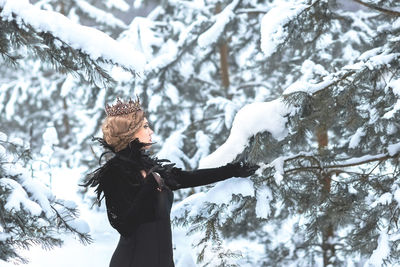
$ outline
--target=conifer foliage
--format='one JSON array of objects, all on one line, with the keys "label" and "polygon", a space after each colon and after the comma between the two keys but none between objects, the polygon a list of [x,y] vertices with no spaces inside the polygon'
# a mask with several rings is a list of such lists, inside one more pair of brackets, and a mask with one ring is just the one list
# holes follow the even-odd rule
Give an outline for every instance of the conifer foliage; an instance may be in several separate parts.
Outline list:
[{"label": "conifer foliage", "polygon": [[19,249],[27,249],[34,245],[39,245],[46,249],[63,245],[61,233],[73,233],[83,243],[90,243],[91,239],[88,233],[89,229],[87,224],[78,218],[79,213],[74,202],[56,198],[51,192],[49,188],[39,180],[33,177],[29,168],[32,164],[31,159],[30,149],[19,140],[10,141],[4,133],[0,133],[0,228],[0,259],[6,261],[11,261],[17,263],[27,263],[27,259],[20,255]]},{"label": "conifer foliage", "polygon": [[[34,6],[27,1],[0,1],[0,51],[2,62],[1,67],[0,115],[1,130],[6,131],[7,135],[1,133],[0,188],[0,260],[24,263],[29,261],[19,252],[34,245],[39,245],[46,249],[61,245],[65,238],[64,233],[74,234],[84,245],[91,242],[88,225],[80,219],[77,206],[74,202],[57,198],[50,190],[51,183],[43,182],[47,176],[43,170],[51,173],[53,169],[65,164],[73,168],[78,166],[74,162],[78,161],[69,151],[77,151],[77,138],[73,132],[82,125],[85,115],[78,112],[92,107],[97,112],[96,98],[100,91],[99,86],[110,86],[115,80],[108,74],[111,65],[120,65],[131,73],[135,73],[135,65],[122,63],[115,53],[105,53],[102,46],[91,47],[90,41],[102,40],[104,45],[119,46],[117,42],[98,30],[82,26],[63,15],[69,15],[74,18],[77,7],[82,12],[87,9],[94,20],[95,15],[104,16],[101,12],[83,1],[79,1],[82,6],[66,1],[41,1]],[[126,25],[109,14],[108,19],[100,28],[105,31],[121,31]],[[47,147],[49,155],[43,155],[44,135],[49,128],[55,131],[51,147]],[[123,1],[119,1],[119,8],[126,9],[128,5]],[[93,130],[86,124],[87,129],[93,136]],[[107,27],[107,22],[114,22],[112,27]],[[93,118],[102,114],[100,110],[96,116],[88,115]],[[86,17],[84,22],[90,24],[90,20]],[[109,8],[116,7],[112,2]],[[99,96],[101,108],[103,106]]]},{"label": "conifer foliage", "polygon": [[[173,96],[194,97],[198,94],[200,98],[190,106],[190,116],[185,120],[183,135],[210,129],[211,143],[195,144],[181,143],[181,148],[191,154],[205,146],[210,148],[226,139],[225,128],[212,128],[211,104],[227,107],[226,102],[246,104],[238,100],[253,98],[264,86],[271,91],[263,96],[265,101],[278,98],[280,108],[288,110],[284,114],[286,135],[277,137],[271,131],[261,132],[252,137],[249,146],[235,157],[265,164],[262,173],[252,181],[253,193],[246,184],[240,189],[230,189],[234,196],[226,196],[218,185],[205,197],[192,198],[175,210],[176,222],[190,225],[191,232],[197,232],[195,245],[198,253],[198,264],[215,266],[284,266],[288,264],[299,266],[319,265],[324,266],[366,263],[378,266],[398,262],[398,217],[399,210],[398,159],[400,150],[398,129],[399,113],[398,103],[399,57],[398,35],[400,28],[396,1],[363,1],[365,9],[357,11],[345,11],[334,1],[271,1],[260,6],[258,1],[223,2],[221,16],[214,13],[217,3],[213,2],[201,9],[191,9],[174,1],[152,15],[154,27],[161,24],[158,20],[169,21],[169,36],[174,36],[179,49],[164,58],[155,56],[154,62],[162,62],[155,73],[147,76],[143,92],[155,95],[173,83]],[[252,254],[251,250],[234,251],[228,244],[242,237],[253,238],[259,244],[264,244],[265,254]],[[223,76],[222,55],[218,47],[228,39],[230,84],[226,87]],[[164,103],[156,108],[165,108],[170,102],[165,92]],[[214,199],[212,193],[225,195],[224,201]],[[195,103],[203,103],[207,101],[198,114]],[[155,54],[165,51],[162,44]],[[157,118],[157,124],[164,121],[162,116]],[[274,118],[274,111],[264,117]],[[227,120],[227,112],[219,118]],[[246,58],[239,63],[240,55]],[[194,92],[189,96],[184,93],[188,91]],[[258,123],[274,123],[267,120]],[[196,213],[190,212],[194,205]]]},{"label": "conifer foliage", "polygon": [[[21,60],[26,57],[26,51],[38,57],[44,62],[54,67],[59,71],[66,72],[72,72],[83,75],[90,81],[94,82],[100,79],[110,82],[113,80],[99,63],[106,61],[102,59],[94,60],[80,50],[76,50],[59,38],[48,32],[42,32],[37,30],[30,25],[25,23],[16,17],[9,21],[3,17],[0,21],[0,26],[2,30],[0,34],[0,53],[4,60],[9,64],[15,66]],[[82,73],[83,68],[86,72]],[[0,13],[2,9],[0,6]],[[21,47],[23,48],[21,52]]]},{"label": "conifer foliage", "polygon": [[[27,58],[15,73],[1,66],[4,94],[0,95],[2,107],[1,125],[14,126],[13,136],[22,136],[33,143],[32,151],[40,152],[42,129],[54,127],[58,133],[59,148],[53,157],[70,165],[96,162],[87,145],[91,135],[98,134],[104,103],[120,97],[139,95],[153,125],[161,150],[158,157],[170,159],[181,167],[195,168],[207,161],[215,165],[241,159],[260,164],[262,169],[251,179],[232,179],[191,197],[176,205],[173,211],[174,221],[189,228],[198,266],[333,266],[367,264],[378,266],[399,262],[398,220],[400,211],[399,154],[400,149],[399,130],[400,103],[399,42],[400,25],[399,4],[396,0],[354,0],[350,1],[320,0],[241,0],[211,1],[164,1],[146,17],[136,17],[128,27],[114,18],[98,27],[116,37],[121,32],[117,39],[143,54],[147,63],[139,80],[133,76],[136,59],[128,62],[119,57],[93,57],[87,50],[74,48],[65,40],[20,21],[17,16],[1,17],[0,50],[4,60],[15,62],[22,57]],[[23,201],[19,211],[27,214],[26,232],[57,226],[49,219],[58,214],[62,226],[68,230],[77,230],[62,215],[74,217],[73,206],[45,194],[51,208],[40,209]],[[77,13],[81,22],[100,17],[95,14],[108,5],[71,0],[67,1],[48,1],[40,7],[74,17]],[[12,171],[3,164],[1,169],[3,197],[25,190],[28,199],[43,207],[25,185],[29,177]],[[1,259],[19,258],[11,244],[23,244],[15,236],[7,234],[4,218],[11,215],[2,216]],[[58,244],[59,240],[39,231],[31,235],[27,243]],[[62,71],[78,73],[78,79],[60,74],[38,65],[35,55]],[[122,66],[128,72],[117,71],[117,81],[108,75],[107,61]],[[101,90],[93,81],[111,82],[113,90]],[[346,10],[341,4],[350,2],[358,4],[356,10]],[[25,57],[24,47],[33,53]],[[31,128],[29,118],[38,123]],[[10,211],[5,204],[2,214]],[[0,0],[0,8],[7,2]]]}]

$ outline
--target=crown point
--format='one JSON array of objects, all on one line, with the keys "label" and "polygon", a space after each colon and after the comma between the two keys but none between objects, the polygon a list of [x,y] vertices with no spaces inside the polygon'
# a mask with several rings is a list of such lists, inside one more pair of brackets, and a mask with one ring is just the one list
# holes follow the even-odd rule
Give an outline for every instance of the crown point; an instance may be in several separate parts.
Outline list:
[{"label": "crown point", "polygon": [[142,110],[138,96],[136,100],[137,101],[132,101],[131,97],[128,102],[124,102],[118,97],[117,96],[117,101],[115,105],[109,106],[111,105],[106,104],[105,111],[107,116],[115,116],[133,113],[139,110]]}]

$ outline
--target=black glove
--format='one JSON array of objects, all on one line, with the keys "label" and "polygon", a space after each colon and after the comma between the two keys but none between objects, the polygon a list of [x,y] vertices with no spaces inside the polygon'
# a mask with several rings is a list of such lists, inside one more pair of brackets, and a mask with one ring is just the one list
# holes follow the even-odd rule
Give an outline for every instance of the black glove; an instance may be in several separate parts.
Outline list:
[{"label": "black glove", "polygon": [[247,177],[253,175],[255,172],[260,166],[247,163],[248,162],[241,162],[241,161],[239,162],[227,164],[233,169],[231,169],[233,172],[233,176],[238,177]]}]

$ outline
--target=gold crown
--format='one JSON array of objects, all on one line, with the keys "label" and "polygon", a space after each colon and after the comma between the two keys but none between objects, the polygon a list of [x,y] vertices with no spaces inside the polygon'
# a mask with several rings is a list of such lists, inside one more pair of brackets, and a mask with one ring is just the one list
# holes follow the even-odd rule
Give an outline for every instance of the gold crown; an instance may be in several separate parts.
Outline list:
[{"label": "gold crown", "polygon": [[118,98],[117,97],[117,102],[116,104],[111,106],[107,104],[105,108],[106,115],[109,116],[115,116],[133,113],[139,110],[142,110],[138,96],[137,98],[134,102],[131,98],[128,102],[123,102]]}]

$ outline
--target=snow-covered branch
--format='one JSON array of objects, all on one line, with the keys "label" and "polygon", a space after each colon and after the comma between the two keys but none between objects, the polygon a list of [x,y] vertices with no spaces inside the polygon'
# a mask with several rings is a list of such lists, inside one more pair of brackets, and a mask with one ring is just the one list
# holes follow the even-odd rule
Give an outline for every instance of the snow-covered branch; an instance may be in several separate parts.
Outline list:
[{"label": "snow-covered branch", "polygon": [[[13,162],[13,164],[5,163],[0,163],[0,260],[11,260],[17,262],[27,263],[25,257],[21,256],[17,250],[17,248],[29,249],[32,245],[40,245],[47,249],[62,245],[63,239],[59,236],[55,236],[55,233],[71,233],[77,236],[80,241],[85,244],[92,242],[89,232],[90,230],[88,225],[85,221],[78,219],[79,214],[75,203],[71,201],[62,200],[55,197],[49,188],[38,179],[33,177],[29,170],[24,165],[25,161],[18,153],[22,152],[26,154],[26,148],[13,142],[7,141],[6,135],[0,133],[1,138],[0,143],[0,162]],[[9,152],[10,143],[17,151],[17,155],[14,155]]]},{"label": "snow-covered branch", "polygon": [[[399,157],[399,152],[393,155],[388,154],[370,155],[366,155],[362,157],[345,160],[336,159],[334,164],[324,165],[319,164],[311,166],[305,166],[284,170],[284,174],[288,174],[298,172],[314,170],[318,170],[321,171],[329,169],[335,169],[334,172],[340,172],[339,169],[359,166],[378,161],[382,162],[389,159],[393,159]],[[318,155],[311,156],[307,155],[307,156],[288,158],[282,162],[288,162],[292,160],[297,160],[306,159],[309,161],[318,162]]]},{"label": "snow-covered branch", "polygon": [[[145,62],[144,56],[134,48],[125,43],[116,41],[104,33],[96,29],[80,25],[76,23],[59,13],[51,11],[42,10],[26,1],[20,0],[0,0],[0,15],[4,29],[9,29],[5,33],[14,34],[18,45],[22,46],[26,46],[37,54],[47,54],[47,57],[51,59],[66,69],[72,71],[82,70],[78,63],[74,64],[77,61],[86,61],[80,63],[87,67],[94,64],[89,74],[95,74],[110,81],[110,78],[100,64],[105,63],[115,64],[134,73],[142,72]],[[24,41],[27,37],[36,39],[36,44]],[[10,43],[9,47],[15,46],[15,43]],[[14,31],[10,33],[10,26]],[[78,59],[88,57],[88,59]],[[11,51],[10,47],[7,51]],[[7,54],[2,51],[2,54]]]},{"label": "snow-covered branch", "polygon": [[396,11],[397,10],[392,10],[380,7],[371,3],[367,3],[363,1],[359,0],[353,0],[353,1],[371,9],[376,10],[380,12],[385,13],[386,15],[399,17],[400,16],[400,12]]},{"label": "snow-covered branch", "polygon": [[219,14],[215,15],[215,22],[212,26],[199,36],[198,41],[199,46],[203,48],[207,47],[216,42],[224,32],[224,30],[226,26],[234,17],[234,11],[237,7],[240,4],[241,0],[234,0],[221,12]]},{"label": "snow-covered branch", "polygon": [[118,27],[122,29],[126,29],[127,25],[121,20],[117,18],[113,15],[110,13],[104,11],[86,2],[81,0],[77,0],[76,3],[78,7],[90,17],[96,20],[97,22],[106,24],[111,26],[112,27]]}]

